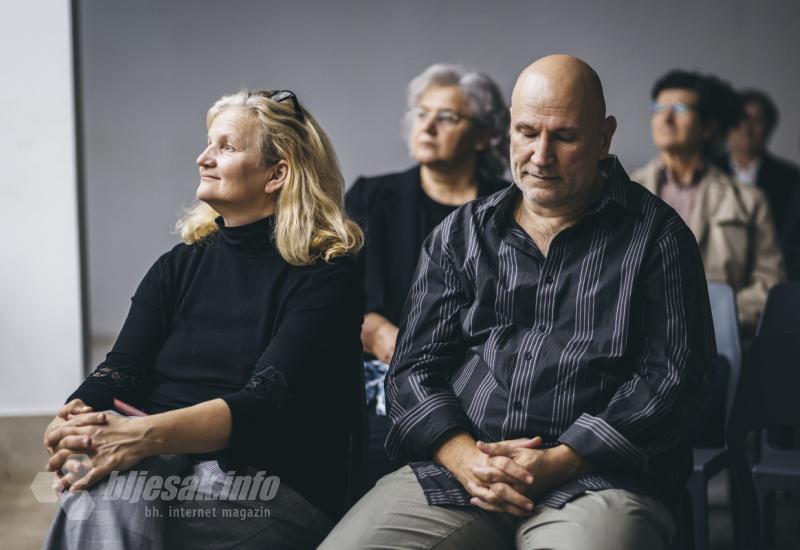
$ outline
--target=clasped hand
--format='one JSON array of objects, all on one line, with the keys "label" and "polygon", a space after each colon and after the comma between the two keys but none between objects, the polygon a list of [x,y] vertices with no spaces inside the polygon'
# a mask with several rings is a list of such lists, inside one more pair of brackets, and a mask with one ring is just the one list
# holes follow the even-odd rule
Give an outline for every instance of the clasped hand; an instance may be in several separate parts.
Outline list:
[{"label": "clasped hand", "polygon": [[73,400],[62,407],[46,430],[43,443],[50,455],[46,469],[57,473],[53,488],[57,493],[67,489],[74,491],[86,489],[109,475],[112,471],[128,469],[145,457],[143,446],[144,436],[140,420],[111,414],[94,412],[80,400]]},{"label": "clasped hand", "polygon": [[527,517],[532,513],[534,506],[533,498],[552,489],[585,468],[585,462],[566,444],[547,449],[541,449],[542,439],[538,436],[531,439],[527,438],[490,443],[477,442],[477,448],[483,456],[470,462],[466,479],[461,480],[467,490],[472,496],[471,503],[487,511],[504,512],[523,517]]}]

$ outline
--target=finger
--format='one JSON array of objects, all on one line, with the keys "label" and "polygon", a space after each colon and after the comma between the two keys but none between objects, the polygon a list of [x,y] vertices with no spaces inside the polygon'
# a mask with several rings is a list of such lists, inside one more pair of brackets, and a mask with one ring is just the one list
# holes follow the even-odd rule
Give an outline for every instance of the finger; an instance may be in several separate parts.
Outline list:
[{"label": "finger", "polygon": [[486,466],[473,466],[472,471],[480,480],[487,483],[502,482],[512,484],[532,484],[534,477],[527,470],[510,459],[506,457],[492,457],[493,462]]},{"label": "finger", "polygon": [[529,484],[533,482],[533,475],[525,468],[510,458],[503,456],[498,457],[491,457],[489,460],[489,464],[495,467],[514,479],[514,481]]},{"label": "finger", "polygon": [[74,455],[68,459],[62,467],[61,470],[64,474],[73,474],[82,476],[92,468],[92,464],[86,455]]},{"label": "finger", "polygon": [[99,466],[90,470],[79,480],[72,485],[70,489],[73,492],[87,489],[99,481],[106,477],[109,472],[109,467]]},{"label": "finger", "polygon": [[74,414],[80,411],[83,412],[90,412],[91,408],[84,404],[82,400],[78,399],[74,399],[62,406],[56,415],[66,419],[67,415],[71,413]]},{"label": "finger", "polygon": [[76,435],[85,435],[82,431],[70,426],[61,426],[63,427],[56,428],[52,430],[46,435],[45,442],[47,446],[57,449],[59,443],[64,437]]},{"label": "finger", "polygon": [[511,456],[514,449],[521,448],[528,448],[532,449],[541,446],[543,439],[539,436],[532,438],[523,438],[492,443],[488,443],[481,441],[477,442],[479,449],[486,454],[493,456]]},{"label": "finger", "polygon": [[107,415],[103,412],[98,413],[82,414],[71,417],[68,423],[70,426],[77,427],[92,425],[101,425],[107,423]]},{"label": "finger", "polygon": [[[475,465],[470,468],[473,474],[482,482],[487,483],[502,482],[512,484],[517,484],[521,483],[525,484],[532,483],[532,475],[520,467],[511,470],[507,470],[501,467],[490,464],[486,465]],[[491,457],[494,458],[508,458],[506,457]]]},{"label": "finger", "polygon": [[67,449],[62,449],[55,452],[50,458],[47,463],[46,467],[47,471],[59,471],[70,456],[74,455],[74,451]]},{"label": "finger", "polygon": [[523,448],[534,449],[541,447],[543,440],[541,436],[536,436],[533,438],[523,438],[519,440],[519,447]]},{"label": "finger", "polygon": [[90,436],[80,435],[71,435],[62,438],[57,444],[57,448],[62,449],[69,449],[73,451],[85,451],[92,450],[91,446],[92,442]]},{"label": "finger", "polygon": [[533,511],[533,502],[524,495],[505,483],[495,483],[490,486],[489,489],[500,497],[503,501],[511,504],[523,510]]},{"label": "finger", "polygon": [[59,494],[70,486],[65,484],[64,477],[60,472],[56,472],[54,476],[53,481],[52,488],[56,494]]},{"label": "finger", "polygon": [[511,456],[512,452],[512,448],[510,447],[504,442],[487,443],[482,441],[478,441],[477,445],[480,451],[491,456]]},{"label": "finger", "polygon": [[473,466],[470,468],[475,477],[481,482],[485,484],[490,484],[496,482],[511,482],[512,478],[503,472],[491,466]]},{"label": "finger", "polygon": [[487,487],[482,487],[472,482],[468,483],[470,493],[491,504],[494,504],[502,507],[505,502],[523,510],[533,510],[533,505],[532,501],[515,490],[505,483],[495,483]]},{"label": "finger", "polygon": [[74,399],[63,405],[58,409],[57,416],[61,416],[65,417],[73,407],[79,407],[82,402],[78,399]]},{"label": "finger", "polygon": [[74,473],[67,473],[61,477],[61,483],[64,489],[70,489],[72,485],[81,479],[82,475]]}]

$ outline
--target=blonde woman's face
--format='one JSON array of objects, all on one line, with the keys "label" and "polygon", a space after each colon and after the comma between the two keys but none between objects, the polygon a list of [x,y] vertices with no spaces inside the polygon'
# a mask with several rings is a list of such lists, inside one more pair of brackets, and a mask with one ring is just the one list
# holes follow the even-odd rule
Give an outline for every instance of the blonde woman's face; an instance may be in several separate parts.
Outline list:
[{"label": "blonde woman's face", "polygon": [[207,146],[197,159],[200,176],[200,183],[196,192],[197,198],[205,202],[219,212],[232,211],[246,212],[258,209],[274,201],[274,197],[264,191],[272,172],[271,168],[264,165],[257,138],[256,121],[244,111],[237,109],[227,109],[214,118],[209,128]]}]

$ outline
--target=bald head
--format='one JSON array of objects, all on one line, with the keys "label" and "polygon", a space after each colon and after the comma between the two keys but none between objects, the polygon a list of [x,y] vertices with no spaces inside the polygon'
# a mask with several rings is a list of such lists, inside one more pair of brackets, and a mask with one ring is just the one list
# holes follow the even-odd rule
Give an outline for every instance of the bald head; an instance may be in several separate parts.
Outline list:
[{"label": "bald head", "polygon": [[606,117],[602,86],[596,72],[580,59],[565,55],[552,55],[534,62],[521,73],[514,88],[511,107],[510,154],[512,175],[516,184],[522,191],[527,204],[532,205],[541,213],[559,215],[580,210],[596,193],[602,184],[599,162],[607,157],[617,121],[612,117]]},{"label": "bald head", "polygon": [[524,69],[517,79],[512,96],[512,103],[528,100],[544,101],[558,107],[578,109],[589,117],[598,121],[605,119],[606,109],[602,85],[597,73],[586,63],[577,57],[559,54],[544,57],[536,61]]}]

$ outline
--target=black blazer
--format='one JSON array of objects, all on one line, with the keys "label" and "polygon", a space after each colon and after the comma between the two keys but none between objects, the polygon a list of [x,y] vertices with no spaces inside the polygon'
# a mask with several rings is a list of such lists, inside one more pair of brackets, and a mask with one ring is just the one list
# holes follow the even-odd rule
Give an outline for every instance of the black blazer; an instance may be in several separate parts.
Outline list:
[{"label": "black blazer", "polygon": [[[791,196],[796,187],[800,186],[800,171],[797,166],[765,152],[756,177],[756,184],[766,195],[772,211],[776,227],[780,233],[785,229]],[[729,174],[733,174],[730,157],[726,157],[724,167]]]},{"label": "black blazer", "polygon": [[[399,327],[402,316],[404,303],[411,285],[420,250],[427,234],[420,234],[420,211],[423,198],[419,165],[406,171],[367,178],[361,176],[349,190],[345,199],[347,213],[365,230],[366,244],[360,256],[366,296],[366,312],[377,312]],[[510,182],[501,179],[492,181],[478,180],[478,197],[489,195],[509,186]]]}]

